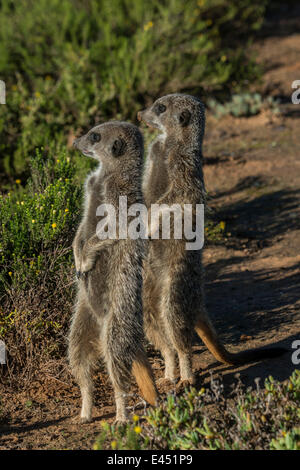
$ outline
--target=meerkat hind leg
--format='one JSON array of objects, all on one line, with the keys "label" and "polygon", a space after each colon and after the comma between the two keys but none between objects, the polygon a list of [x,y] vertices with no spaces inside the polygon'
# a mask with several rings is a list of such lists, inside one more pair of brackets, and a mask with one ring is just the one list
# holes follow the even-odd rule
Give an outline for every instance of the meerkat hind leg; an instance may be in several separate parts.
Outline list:
[{"label": "meerkat hind leg", "polygon": [[114,391],[115,395],[116,409],[116,414],[115,423],[120,424],[127,422],[128,418],[128,414],[126,408],[126,393],[122,390],[117,387],[116,386]]},{"label": "meerkat hind leg", "polygon": [[164,329],[165,328],[161,329],[161,325],[151,324],[151,326],[148,326],[146,330],[146,334],[149,340],[154,346],[154,347],[160,351],[163,357],[165,363],[165,367],[164,378],[160,379],[159,382],[169,381],[172,382],[176,379],[176,352],[170,343],[167,334],[164,334]]},{"label": "meerkat hind leg", "polygon": [[110,329],[105,329],[102,336],[104,349],[103,351],[107,369],[114,391],[116,407],[116,414],[115,423],[120,424],[126,422],[128,418],[126,407],[126,398],[128,385],[129,383],[130,371],[125,370],[124,362],[126,361],[122,349],[122,343],[118,342],[117,338],[111,338],[112,332]]},{"label": "meerkat hind leg", "polygon": [[178,351],[179,362],[180,372],[180,381],[178,385],[178,386],[193,385],[195,384],[195,378],[192,369],[192,360],[191,353],[187,353],[180,351]]},{"label": "meerkat hind leg", "polygon": [[78,383],[80,388],[82,399],[82,405],[80,417],[81,422],[84,423],[91,421],[92,416],[93,396],[93,391],[92,372],[100,355],[100,328],[89,307],[81,303],[77,308],[72,321],[69,339],[69,348],[68,352],[70,365],[74,376]]},{"label": "meerkat hind leg", "polygon": [[185,322],[182,322],[181,308],[178,315],[178,309],[175,300],[173,301],[166,301],[163,316],[165,324],[165,331],[167,331],[172,345],[178,354],[180,374],[180,381],[186,383],[194,384],[195,381],[192,369],[192,364],[191,345],[188,336],[188,329]]}]

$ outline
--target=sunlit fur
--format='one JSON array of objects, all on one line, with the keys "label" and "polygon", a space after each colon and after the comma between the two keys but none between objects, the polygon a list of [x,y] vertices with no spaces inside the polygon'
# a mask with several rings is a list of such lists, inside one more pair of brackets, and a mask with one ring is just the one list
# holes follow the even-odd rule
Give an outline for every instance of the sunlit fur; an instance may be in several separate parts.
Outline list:
[{"label": "sunlit fur", "polygon": [[[145,241],[140,239],[136,240],[118,240],[110,243],[95,236],[96,226],[100,219],[96,215],[96,208],[103,203],[113,204],[118,215],[119,196],[128,196],[128,205],[143,202],[141,183],[143,156],[143,139],[138,129],[130,124],[119,122],[109,122],[92,129],[88,134],[76,140],[75,145],[80,151],[99,160],[99,168],[88,177],[85,186],[84,214],[73,244],[76,267],[77,272],[81,271],[81,277],[78,281],[78,295],[69,336],[69,359],[72,371],[80,387],[82,395],[81,421],[86,422],[91,420],[92,412],[92,374],[100,357],[104,359],[114,389],[116,404],[116,421],[126,421],[125,395],[133,373],[145,399],[154,404],[156,400],[156,391],[150,366],[146,357],[143,345],[142,284],[142,263],[145,252]],[[114,140],[122,138],[126,143],[126,152],[118,157],[112,156],[112,148]],[[93,130],[102,134],[100,143],[91,144],[89,136]]]},{"label": "sunlit fur", "polygon": [[[165,378],[172,381],[175,377],[175,359],[178,354],[181,381],[194,382],[191,360],[191,348],[195,330],[215,357],[222,362],[230,364],[238,364],[282,354],[281,348],[251,350],[236,354],[228,352],[220,341],[206,311],[204,293],[204,276],[202,264],[202,250],[190,251],[185,250],[186,239],[178,240],[151,240],[147,257],[144,264],[144,277],[143,300],[145,332],[148,338],[156,348],[160,350],[165,360]],[[150,126],[159,129],[161,133],[150,146],[146,162],[143,180],[144,197],[148,207],[153,203],[170,205],[175,204],[205,204],[205,188],[202,167],[202,144],[205,127],[205,109],[200,100],[192,96],[179,94],[172,94],[160,98],[149,108],[139,113],[138,117]],[[166,110],[158,116],[155,110],[158,103],[165,105]]]}]

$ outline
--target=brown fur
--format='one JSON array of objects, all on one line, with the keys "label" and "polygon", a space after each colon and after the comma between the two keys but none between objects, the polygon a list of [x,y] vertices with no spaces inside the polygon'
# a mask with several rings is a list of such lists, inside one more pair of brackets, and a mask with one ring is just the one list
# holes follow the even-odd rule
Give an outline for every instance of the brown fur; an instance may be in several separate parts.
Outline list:
[{"label": "brown fur", "polygon": [[[204,284],[204,274],[202,264],[202,250],[187,251],[185,247],[186,240],[150,240],[148,255],[144,263],[144,276],[143,299],[145,331],[148,338],[162,353],[166,361],[165,378],[174,380],[175,368],[175,354],[178,353],[181,379],[193,383],[194,379],[191,364],[191,349],[194,328],[216,359],[229,364],[238,364],[282,354],[284,350],[280,348],[252,350],[237,354],[233,354],[227,351],[220,341],[212,325],[205,307]],[[148,207],[153,203],[170,205],[175,204],[205,204],[205,188],[202,167],[202,143],[205,126],[204,106],[198,99],[187,95],[174,94],[160,98],[149,108],[138,114],[138,118],[144,121],[151,127],[159,128],[162,133],[151,146],[147,158],[143,185],[144,197]],[[157,186],[157,178],[160,173],[163,183]]]},{"label": "brown fur", "polygon": [[157,398],[157,394],[152,371],[149,365],[148,359],[145,354],[141,351],[139,355],[133,362],[132,368],[132,372],[141,391],[144,397],[151,405],[155,405]]},{"label": "brown fur", "polygon": [[[69,360],[74,375],[80,386],[82,397],[81,419],[85,422],[91,419],[93,386],[91,376],[100,357],[104,359],[114,389],[117,409],[116,418],[118,422],[126,420],[125,396],[129,385],[132,370],[145,397],[154,403],[156,398],[156,394],[150,366],[145,355],[143,343],[144,339],[142,305],[142,264],[145,252],[145,240],[133,239],[100,240],[96,234],[96,227],[99,220],[96,214],[97,207],[104,202],[114,205],[118,221],[119,196],[127,196],[128,207],[134,203],[143,203],[141,188],[141,177],[143,157],[143,141],[139,130],[133,125],[120,122],[110,122],[93,128],[86,136],[76,140],[75,146],[85,154],[100,160],[100,167],[87,178],[86,187],[84,215],[73,244],[76,268],[79,277],[78,284],[78,296],[69,336]],[[93,134],[100,134],[99,142],[92,142]]]}]

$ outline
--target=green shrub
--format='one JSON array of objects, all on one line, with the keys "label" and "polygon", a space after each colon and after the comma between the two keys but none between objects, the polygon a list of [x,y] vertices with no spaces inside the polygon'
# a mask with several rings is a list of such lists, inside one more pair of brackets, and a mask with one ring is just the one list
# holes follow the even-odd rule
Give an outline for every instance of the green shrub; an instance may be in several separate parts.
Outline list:
[{"label": "green shrub", "polygon": [[231,100],[223,104],[212,98],[208,100],[208,105],[216,117],[219,118],[225,115],[230,114],[236,117],[245,117],[255,115],[259,113],[264,110],[268,110],[275,114],[279,113],[278,101],[273,98],[274,97],[269,97],[264,100],[262,96],[258,93],[244,93],[240,94],[233,94]]},{"label": "green shrub", "polygon": [[38,282],[40,274],[49,268],[52,273],[57,267],[49,257],[54,251],[61,254],[54,260],[60,264],[69,260],[71,255],[70,245],[81,206],[81,186],[74,184],[75,168],[68,157],[63,153],[59,153],[59,158],[53,158],[39,150],[31,160],[32,168],[31,178],[25,190],[16,179],[16,186],[7,194],[0,199],[0,216],[1,220],[0,235],[0,260],[2,268],[0,279],[2,289],[11,288],[25,289],[34,282]]},{"label": "green shrub", "polygon": [[103,430],[95,444],[94,449],[110,448],[117,449],[182,449],[193,450],[197,449],[218,450],[275,449],[300,450],[300,370],[295,370],[289,379],[282,383],[276,381],[271,377],[265,380],[265,388],[260,388],[257,381],[257,390],[245,389],[239,379],[229,396],[225,395],[221,381],[211,379],[211,387],[198,391],[193,388],[186,390],[183,395],[171,394],[155,408],[150,408],[148,412],[144,417],[144,422],[137,422],[138,417],[134,416],[134,421],[126,426],[115,427],[103,423]]},{"label": "green shrub", "polygon": [[65,143],[74,130],[89,127],[96,122],[114,118],[135,119],[137,110],[160,95],[170,92],[186,91],[197,94],[210,93],[220,90],[239,89],[258,76],[258,69],[253,60],[248,57],[247,46],[250,38],[262,23],[266,1],[234,0],[188,0],[183,4],[181,0],[156,0],[149,2],[122,0],[88,0],[18,1],[2,0],[0,4],[0,77],[7,83],[7,104],[0,107],[0,149],[7,172],[20,174],[25,169],[28,158],[35,148],[43,146],[47,149],[50,142]]},{"label": "green shrub", "polygon": [[75,298],[73,257],[71,245],[81,212],[82,202],[82,181],[91,165],[88,159],[75,157],[61,149],[58,154],[51,151],[39,150],[30,160],[31,175],[26,185],[22,187],[21,180],[17,179],[10,192],[0,196],[0,298],[1,302],[0,313],[0,339],[4,340],[7,347],[9,368],[5,371],[10,374],[10,383],[14,382],[20,372],[28,376],[39,368],[39,360],[53,356],[60,357],[65,349],[65,338]]}]

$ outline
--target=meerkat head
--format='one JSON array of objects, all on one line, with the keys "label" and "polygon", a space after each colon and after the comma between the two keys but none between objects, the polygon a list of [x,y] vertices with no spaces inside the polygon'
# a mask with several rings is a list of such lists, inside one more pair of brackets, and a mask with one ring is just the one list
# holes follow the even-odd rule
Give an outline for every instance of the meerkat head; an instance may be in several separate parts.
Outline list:
[{"label": "meerkat head", "polygon": [[197,133],[202,139],[205,125],[205,113],[203,103],[195,97],[189,95],[179,94],[170,94],[156,100],[153,105],[145,110],[138,113],[138,119],[145,122],[149,127],[153,127],[158,129],[168,136],[171,135],[177,136],[185,134],[189,134],[189,130],[197,131]]},{"label": "meerkat head", "polygon": [[74,140],[73,146],[79,150],[85,155],[93,158],[99,161],[108,170],[119,166],[122,167],[129,159],[142,160],[143,152],[143,138],[138,128],[131,124],[123,122],[112,121],[93,127],[88,133],[81,137]]}]

